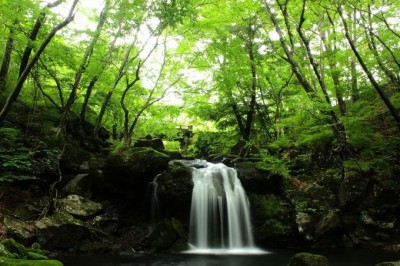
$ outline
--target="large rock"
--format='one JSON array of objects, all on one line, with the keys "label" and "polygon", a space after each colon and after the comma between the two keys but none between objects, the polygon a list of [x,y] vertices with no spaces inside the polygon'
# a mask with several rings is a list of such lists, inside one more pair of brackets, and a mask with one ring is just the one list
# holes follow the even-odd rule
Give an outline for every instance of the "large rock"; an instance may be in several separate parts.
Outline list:
[{"label": "large rock", "polygon": [[249,161],[244,161],[242,162],[235,162],[235,168],[237,169],[238,177],[247,193],[268,194],[272,193],[275,194],[280,194],[281,190],[283,177],[279,175],[275,175],[257,167],[257,163]]},{"label": "large rock", "polygon": [[71,215],[66,213],[59,212],[51,216],[42,218],[35,223],[37,230],[37,234],[38,240],[42,247],[50,251],[55,250],[67,250],[73,248],[83,240],[90,237],[90,233],[89,229],[85,226],[83,222],[75,218]]},{"label": "large rock", "polygon": [[[165,219],[159,222],[153,231],[150,236],[151,242],[151,246],[156,250],[169,250],[173,248],[176,251],[186,249],[186,245],[182,246],[186,241],[187,235],[183,228],[182,224],[177,220],[172,218],[170,219]],[[178,240],[184,240],[183,241]]]},{"label": "large rock", "polygon": [[74,216],[81,218],[88,218],[98,213],[102,210],[102,206],[101,204],[87,199],[77,195],[68,195],[67,197],[62,199],[58,200],[58,207],[62,210]]},{"label": "large rock", "polygon": [[252,216],[252,223],[254,227],[255,234],[255,238],[258,244],[267,247],[284,247],[291,246],[294,241],[294,233],[290,206],[280,198],[274,195],[264,195],[250,194],[249,197]]},{"label": "large rock", "polygon": [[7,235],[14,238],[18,241],[26,245],[30,244],[34,241],[35,237],[35,229],[32,223],[27,222],[19,220],[16,219],[9,216],[5,216],[3,222],[7,229]]},{"label": "large rock", "polygon": [[158,183],[157,192],[159,200],[161,216],[180,218],[183,221],[188,220],[190,215],[191,201],[193,186],[191,168],[178,161],[172,161],[169,165],[168,170],[157,179]]},{"label": "large rock", "polygon": [[164,171],[168,168],[169,156],[149,148],[130,148],[130,149],[110,155],[106,161],[105,170],[106,178],[124,188],[131,187],[140,184],[146,184],[152,180],[156,175]]},{"label": "large rock", "polygon": [[112,154],[108,157],[101,175],[102,177],[96,185],[99,192],[103,194],[108,194],[108,198],[118,198],[118,200],[122,200],[125,204],[135,208],[143,209],[147,203],[146,198],[148,184],[155,178],[155,176],[163,172],[168,168],[169,156],[149,148],[129,148],[127,150]]},{"label": "large rock", "polygon": [[288,265],[289,266],[328,266],[328,260],[325,256],[308,253],[296,253],[291,259]]},{"label": "large rock", "polygon": [[151,138],[141,139],[137,140],[134,144],[134,147],[138,148],[139,147],[146,147],[151,148],[158,151],[161,151],[165,149],[163,142],[161,139],[157,138],[154,139],[150,137]]}]

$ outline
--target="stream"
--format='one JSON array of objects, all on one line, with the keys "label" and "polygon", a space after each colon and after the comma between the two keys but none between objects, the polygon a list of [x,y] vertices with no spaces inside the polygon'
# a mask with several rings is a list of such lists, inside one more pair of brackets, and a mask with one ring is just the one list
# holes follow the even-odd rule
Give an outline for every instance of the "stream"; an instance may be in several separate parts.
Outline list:
[{"label": "stream", "polygon": [[[57,258],[63,262],[65,266],[88,266],[92,265],[101,266],[186,266],[241,266],[245,265],[250,266],[286,266],[294,254],[302,251],[294,250],[272,250],[268,254],[260,255],[197,255],[176,253],[172,254],[165,253],[161,254],[141,256],[124,256],[102,255],[70,255],[66,257]],[[400,260],[400,253],[379,251],[380,250],[350,249],[331,249],[333,250],[309,251],[308,252],[325,255],[328,259],[330,266],[373,266],[378,263],[388,261],[396,261]]]}]

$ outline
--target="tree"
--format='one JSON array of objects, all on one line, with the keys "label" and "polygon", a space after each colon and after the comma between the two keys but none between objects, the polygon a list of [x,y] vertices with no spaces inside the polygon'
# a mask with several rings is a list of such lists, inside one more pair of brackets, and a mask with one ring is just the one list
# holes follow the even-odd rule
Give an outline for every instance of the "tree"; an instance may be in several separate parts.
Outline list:
[{"label": "tree", "polygon": [[14,88],[11,92],[6,101],[0,113],[0,123],[3,121],[10,109],[13,102],[17,99],[20,92],[30,72],[50,42],[57,32],[68,25],[74,18],[74,14],[75,8],[79,0],[74,0],[71,6],[69,13],[65,19],[65,20],[60,23],[51,30],[41,44],[35,54],[26,66],[24,70],[19,77],[17,83]]}]

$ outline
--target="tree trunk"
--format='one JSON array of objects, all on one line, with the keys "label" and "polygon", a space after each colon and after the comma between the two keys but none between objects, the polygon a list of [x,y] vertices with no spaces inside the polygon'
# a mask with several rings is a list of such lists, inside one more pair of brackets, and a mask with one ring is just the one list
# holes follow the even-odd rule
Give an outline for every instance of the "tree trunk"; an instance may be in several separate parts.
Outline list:
[{"label": "tree trunk", "polygon": [[[350,60],[351,78],[351,85],[352,97],[352,101],[355,102],[359,99],[358,80],[357,76],[356,63],[357,58],[356,57],[353,52]],[[351,38],[353,43],[356,44],[357,35],[356,32],[356,26],[355,22],[353,24],[352,32],[352,36]],[[355,21],[356,21],[357,13],[356,15],[356,10],[354,10],[353,17],[353,21]]]},{"label": "tree trunk", "polygon": [[365,73],[373,86],[389,110],[396,123],[396,125],[400,131],[400,117],[397,111],[393,105],[390,100],[385,94],[380,86],[373,76],[373,75],[365,63],[358,51],[350,36],[349,31],[349,29],[346,21],[344,18],[341,6],[338,6],[337,10],[341,18],[345,31],[345,36],[348,41],[351,48],[362,68]]},{"label": "tree trunk", "polygon": [[13,34],[13,30],[12,25],[9,31],[9,36],[7,39],[6,45],[5,49],[2,63],[0,71],[0,92],[6,90],[8,73],[10,66],[11,60],[11,56],[13,48],[14,41]]},{"label": "tree trunk", "polygon": [[59,24],[54,28],[50,32],[42,43],[33,57],[29,62],[21,75],[18,80],[17,83],[7,99],[5,104],[0,112],[0,125],[8,113],[9,112],[13,102],[17,99],[20,92],[30,72],[47,46],[58,31],[67,26],[74,18],[74,11],[77,4],[79,0],[74,0],[71,7],[69,14],[65,20]]},{"label": "tree trunk", "polygon": [[59,130],[58,134],[61,132],[65,125],[69,115],[69,113],[75,101],[77,96],[77,92],[80,84],[81,79],[89,64],[93,53],[94,48],[98,41],[103,27],[105,23],[109,6],[110,1],[108,0],[105,5],[100,15],[96,30],[88,46],[82,59],[81,63],[77,72],[75,75],[74,83],[71,90],[69,97],[64,107],[64,109],[59,122]]}]

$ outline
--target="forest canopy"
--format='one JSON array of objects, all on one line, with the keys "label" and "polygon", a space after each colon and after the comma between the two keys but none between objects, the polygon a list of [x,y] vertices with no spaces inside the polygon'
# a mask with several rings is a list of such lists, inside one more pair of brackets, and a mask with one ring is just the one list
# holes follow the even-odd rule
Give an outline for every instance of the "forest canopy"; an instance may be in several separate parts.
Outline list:
[{"label": "forest canopy", "polygon": [[246,147],[256,146],[266,158],[274,151],[290,147],[298,149],[329,146],[329,150],[338,150],[343,161],[354,157],[359,151],[369,147],[369,152],[361,155],[369,158],[387,149],[400,133],[400,54],[399,1],[387,1],[235,0],[220,1],[216,0],[111,0],[97,1],[95,6],[89,6],[90,0],[52,1],[27,0],[23,1],[3,0],[0,4],[0,127],[23,119],[26,126],[38,123],[58,136],[66,136],[71,133],[71,128],[91,126],[85,134],[97,138],[102,127],[114,132],[114,139],[129,147],[137,138],[150,134],[173,140],[179,132],[179,126],[193,125],[195,130],[193,153],[200,156],[228,152],[237,142],[244,141]]}]

